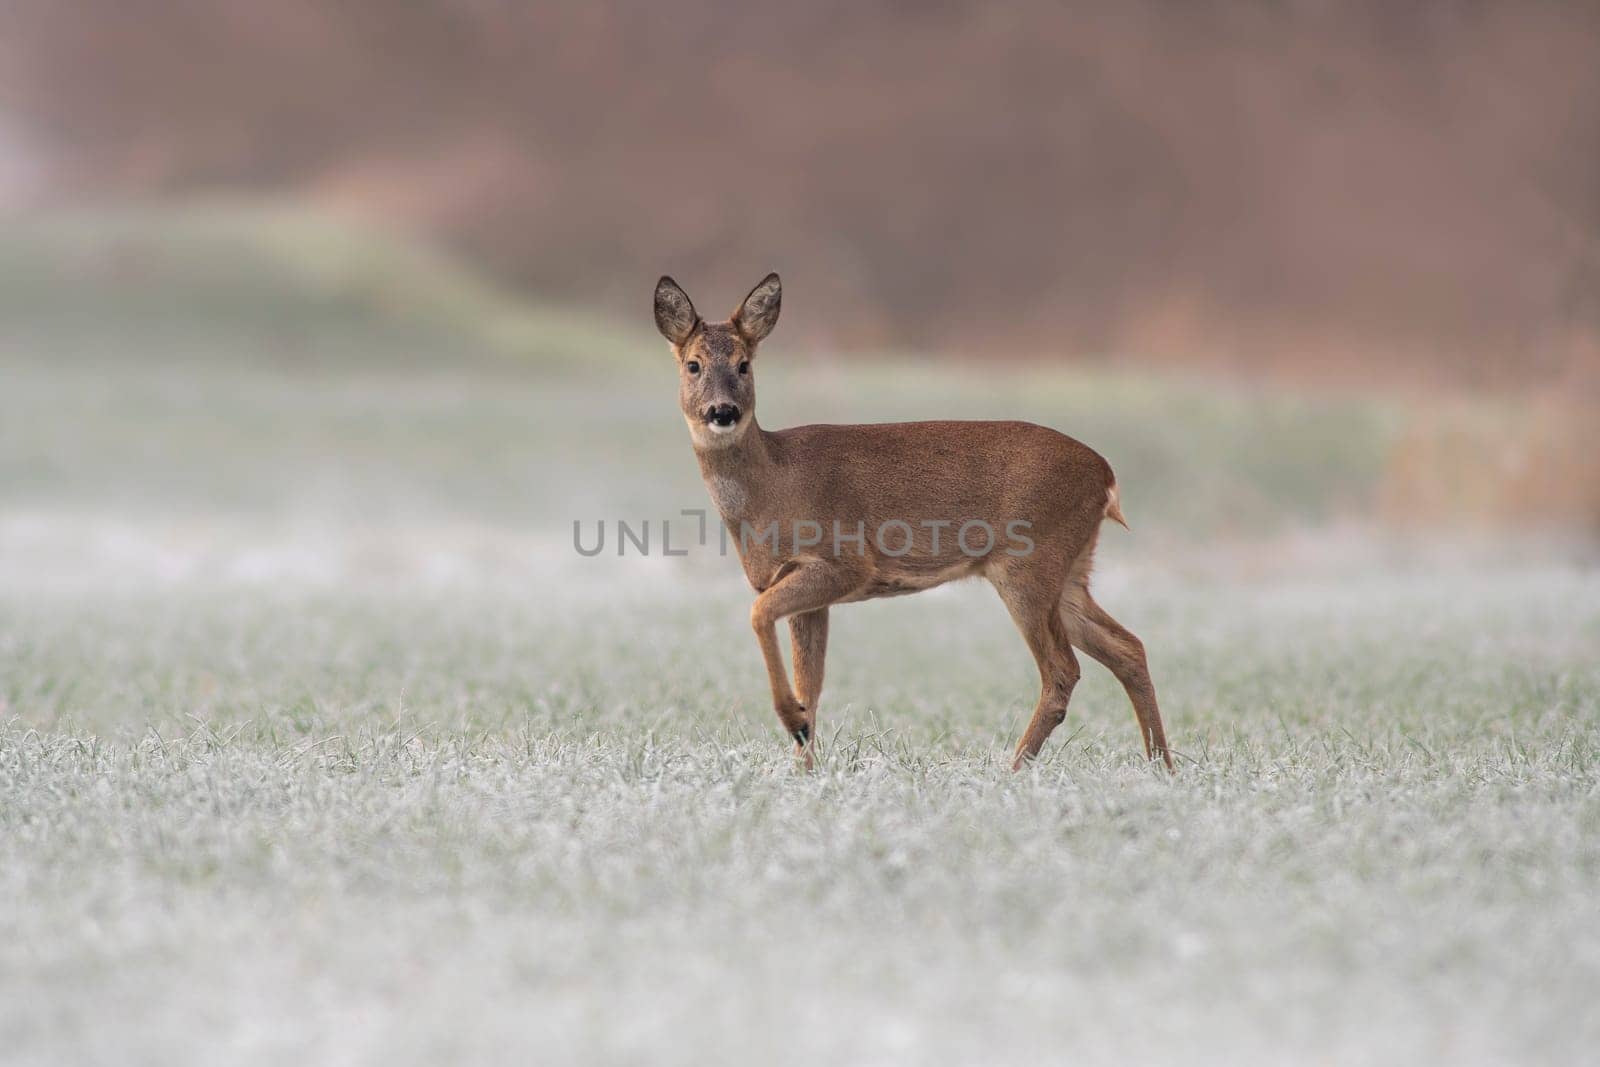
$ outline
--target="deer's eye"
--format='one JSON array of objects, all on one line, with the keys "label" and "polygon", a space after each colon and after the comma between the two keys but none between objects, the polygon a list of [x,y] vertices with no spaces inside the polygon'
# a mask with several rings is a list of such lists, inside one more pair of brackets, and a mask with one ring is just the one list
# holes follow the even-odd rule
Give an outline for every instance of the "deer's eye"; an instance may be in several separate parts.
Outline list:
[{"label": "deer's eye", "polygon": [[741,374],[748,374],[750,366],[749,360],[742,360],[738,366],[738,372]]},{"label": "deer's eye", "polygon": [[689,360],[686,365],[688,371],[692,374],[697,374],[701,371],[701,366],[699,362],[694,360]]}]

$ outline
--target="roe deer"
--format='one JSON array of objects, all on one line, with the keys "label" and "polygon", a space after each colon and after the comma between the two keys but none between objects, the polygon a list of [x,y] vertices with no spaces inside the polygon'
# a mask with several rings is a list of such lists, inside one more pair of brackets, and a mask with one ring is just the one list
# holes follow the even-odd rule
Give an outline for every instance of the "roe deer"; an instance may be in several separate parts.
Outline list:
[{"label": "roe deer", "polygon": [[[756,424],[753,358],[779,318],[782,284],[771,273],[748,294],[727,322],[705,322],[677,282],[662,276],[654,292],[654,318],[678,362],[680,404],[706,485],[757,592],[750,618],[766,665],[776,714],[809,768],[822,682],[830,605],[921,591],[961,577],[983,576],[994,585],[1034,655],[1041,677],[1041,695],[1014,757],[1014,769],[1035,757],[1054,728],[1062,722],[1080,670],[1073,645],[1108,667],[1127,689],[1149,757],[1172,764],[1142,642],[1096,604],[1088,588],[1093,551],[1104,517],[1123,523],[1116,481],[1107,461],[1086,445],[1048,428],[1022,422],[954,421],[861,425],[811,425],[770,432]],[[781,619],[789,619],[797,693],[790,686],[775,629]]]}]

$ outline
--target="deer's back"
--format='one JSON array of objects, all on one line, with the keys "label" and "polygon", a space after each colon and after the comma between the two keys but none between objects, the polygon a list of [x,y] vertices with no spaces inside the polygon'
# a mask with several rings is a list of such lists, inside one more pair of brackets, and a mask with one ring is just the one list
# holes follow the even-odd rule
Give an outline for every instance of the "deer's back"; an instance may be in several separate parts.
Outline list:
[{"label": "deer's back", "polygon": [[769,434],[793,503],[823,515],[856,515],[880,522],[889,519],[1021,519],[1047,525],[1053,516],[1084,507],[1101,507],[1114,480],[1110,465],[1090,447],[1053,429],[1021,421],[932,421],[853,425],[807,425]]}]

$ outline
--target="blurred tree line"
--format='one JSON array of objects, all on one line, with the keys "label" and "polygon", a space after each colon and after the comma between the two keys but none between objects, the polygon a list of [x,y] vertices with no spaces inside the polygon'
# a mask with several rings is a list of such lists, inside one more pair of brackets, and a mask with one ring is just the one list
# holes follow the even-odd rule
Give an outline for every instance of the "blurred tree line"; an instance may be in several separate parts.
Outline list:
[{"label": "blurred tree line", "polygon": [[509,0],[152,0],[14,0],[0,7],[0,113],[45,163],[44,198],[282,192],[377,215],[441,238],[501,277],[545,298],[614,309],[640,319],[655,275],[670,270],[716,312],[772,267],[786,273],[792,336],[845,347],[922,346],[983,358],[1063,352],[1227,364],[1249,372],[1497,383],[1595,381],[1600,353],[1600,6],[1578,3],[1351,2],[820,2],[769,6],[710,0],[520,3]]}]

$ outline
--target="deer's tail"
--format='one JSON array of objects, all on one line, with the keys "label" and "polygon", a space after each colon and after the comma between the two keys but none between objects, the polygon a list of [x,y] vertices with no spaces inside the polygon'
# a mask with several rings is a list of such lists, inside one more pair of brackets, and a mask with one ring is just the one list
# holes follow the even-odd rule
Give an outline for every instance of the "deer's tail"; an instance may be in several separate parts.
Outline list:
[{"label": "deer's tail", "polygon": [[1107,490],[1107,498],[1103,513],[1105,517],[1113,520],[1124,526],[1124,528],[1131,529],[1120,509],[1120,497],[1119,488],[1113,479]]}]

